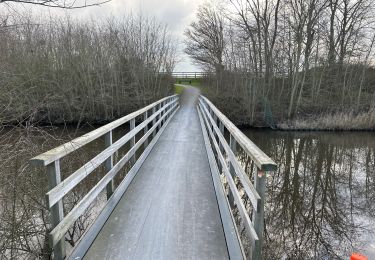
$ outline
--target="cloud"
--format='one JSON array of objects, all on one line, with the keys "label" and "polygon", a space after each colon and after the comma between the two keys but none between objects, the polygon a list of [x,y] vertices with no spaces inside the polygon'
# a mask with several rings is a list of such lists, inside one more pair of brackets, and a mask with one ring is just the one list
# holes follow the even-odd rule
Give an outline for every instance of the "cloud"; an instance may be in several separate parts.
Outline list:
[{"label": "cloud", "polygon": [[200,69],[193,64],[188,56],[183,51],[184,46],[183,45],[184,32],[187,27],[193,20],[195,16],[195,13],[199,5],[203,3],[203,0],[129,0],[125,1],[121,0],[113,0],[109,5],[112,13],[122,13],[118,10],[123,10],[123,14],[130,11],[137,13],[140,13],[154,17],[159,21],[166,24],[170,30],[178,45],[177,52],[180,61],[175,68],[176,71],[196,71]]}]

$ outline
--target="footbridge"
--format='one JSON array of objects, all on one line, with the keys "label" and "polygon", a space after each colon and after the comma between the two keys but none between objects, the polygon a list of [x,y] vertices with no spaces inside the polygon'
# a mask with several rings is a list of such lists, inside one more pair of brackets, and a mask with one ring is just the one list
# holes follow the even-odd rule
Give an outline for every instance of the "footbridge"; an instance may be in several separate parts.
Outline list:
[{"label": "footbridge", "polygon": [[[262,251],[264,224],[264,206],[267,174],[275,170],[277,165],[249,139],[197,89],[185,86],[184,94],[169,96],[36,157],[30,162],[45,169],[49,187],[46,196],[47,205],[50,210],[51,220],[49,243],[55,259],[231,259],[262,259]],[[60,167],[66,156],[77,151],[100,138],[104,144],[103,150],[72,173],[63,178]],[[98,198],[104,192],[106,200],[102,209],[74,247],[68,249],[66,238],[68,232]],[[105,168],[105,174],[96,180],[95,185],[71,207],[65,207],[65,198],[100,167]],[[238,154],[250,159],[254,170],[250,175]],[[113,134],[116,129],[125,126],[128,130],[115,141]],[[122,171],[126,171],[123,178],[118,182],[114,181]],[[127,150],[120,157],[119,149]]]}]

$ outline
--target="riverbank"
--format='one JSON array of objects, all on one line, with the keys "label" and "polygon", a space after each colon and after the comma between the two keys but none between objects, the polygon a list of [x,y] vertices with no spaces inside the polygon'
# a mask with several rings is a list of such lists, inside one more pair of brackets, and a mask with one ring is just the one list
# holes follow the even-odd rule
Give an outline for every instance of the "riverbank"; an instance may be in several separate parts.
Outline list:
[{"label": "riverbank", "polygon": [[357,114],[351,113],[341,113],[329,115],[325,115],[307,118],[302,118],[290,120],[285,121],[279,124],[277,124],[277,128],[281,130],[292,130],[315,131],[319,130],[334,131],[375,131],[375,110],[373,109],[367,112]]},{"label": "riverbank", "polygon": [[226,93],[216,92],[215,88],[205,86],[204,82],[199,82],[194,85],[199,88],[204,96],[208,97],[233,123],[242,128],[267,128],[275,130],[312,131],[375,131],[375,108],[357,110],[353,109],[350,110],[319,107],[315,107],[311,104],[306,105],[303,109],[290,119],[286,115],[286,105],[273,107],[268,100],[260,100],[254,101],[258,104],[254,107],[246,97],[239,97],[235,92],[228,95]]},{"label": "riverbank", "polygon": [[345,112],[321,114],[301,114],[292,119],[288,119],[276,111],[273,113],[268,113],[261,108],[254,111],[254,117],[252,120],[246,107],[238,100],[229,98],[224,101],[223,98],[214,98],[210,99],[233,123],[242,128],[267,128],[275,130],[282,130],[286,131],[290,130],[307,131],[375,131],[375,108],[365,112],[356,113],[352,112],[345,113]]}]

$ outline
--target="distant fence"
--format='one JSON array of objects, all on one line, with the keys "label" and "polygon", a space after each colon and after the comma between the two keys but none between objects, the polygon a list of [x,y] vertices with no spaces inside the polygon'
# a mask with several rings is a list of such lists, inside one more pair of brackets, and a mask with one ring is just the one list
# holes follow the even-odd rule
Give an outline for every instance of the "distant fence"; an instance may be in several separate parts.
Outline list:
[{"label": "distant fence", "polygon": [[212,72],[175,72],[169,73],[165,72],[161,72],[161,74],[171,74],[172,76],[173,77],[177,79],[197,79],[207,77],[213,74]]}]

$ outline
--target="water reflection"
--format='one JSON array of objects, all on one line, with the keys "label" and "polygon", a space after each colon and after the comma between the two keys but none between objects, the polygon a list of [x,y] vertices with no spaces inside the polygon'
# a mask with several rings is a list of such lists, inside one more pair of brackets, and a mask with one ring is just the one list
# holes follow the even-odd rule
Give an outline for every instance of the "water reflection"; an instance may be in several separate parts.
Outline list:
[{"label": "water reflection", "polygon": [[[254,142],[278,163],[279,167],[278,171],[268,176],[267,180],[268,194],[266,206],[266,226],[265,259],[349,259],[349,255],[354,251],[365,252],[370,260],[375,258],[375,133],[304,133],[298,132],[244,131]],[[50,253],[45,242],[49,223],[48,212],[44,202],[44,195],[46,191],[46,177],[44,171],[28,166],[28,160],[38,154],[73,138],[75,134],[80,135],[92,129],[77,130],[71,129],[48,131],[0,131],[0,259],[35,259],[48,258]],[[85,147],[85,151],[72,154],[69,161],[62,161],[62,172],[64,177],[80,167],[105,147],[102,139]],[[63,202],[67,211],[91,188],[104,173],[101,168],[97,170]],[[68,242],[73,245],[81,233],[91,221],[78,221],[67,236]],[[252,163],[240,153],[240,157],[249,172]],[[118,140],[128,129],[119,129],[113,139]],[[118,159],[129,149],[126,145],[117,155]],[[96,215],[89,210],[85,217],[89,214]]]},{"label": "water reflection", "polygon": [[[375,133],[329,133],[315,132],[311,133],[291,132],[253,131],[244,131],[265,153],[274,159],[279,166],[278,171],[268,176],[267,183],[266,226],[265,259],[348,259],[351,253],[355,251],[366,253],[370,260],[375,258]],[[245,165],[249,159],[239,155]]]},{"label": "water reflection", "polygon": [[[47,244],[47,239],[50,227],[49,212],[45,204],[45,194],[47,190],[47,180],[45,169],[29,165],[29,159],[35,156],[92,130],[92,126],[78,129],[60,127],[62,128],[40,128],[20,129],[16,128],[0,129],[0,259],[49,259],[51,253]],[[63,180],[87,162],[104,149],[104,138],[94,141],[61,159],[61,173]],[[92,222],[106,201],[106,195],[104,190],[78,220],[72,226],[65,237],[68,253]],[[87,177],[69,193],[63,199],[65,214],[71,210],[106,173],[104,167],[100,166]],[[116,141],[129,130],[126,126],[117,128],[114,132],[114,141]],[[130,149],[128,144],[122,147],[115,155],[114,161],[116,162]],[[115,180],[116,187],[126,174],[130,165],[125,165]]]}]

